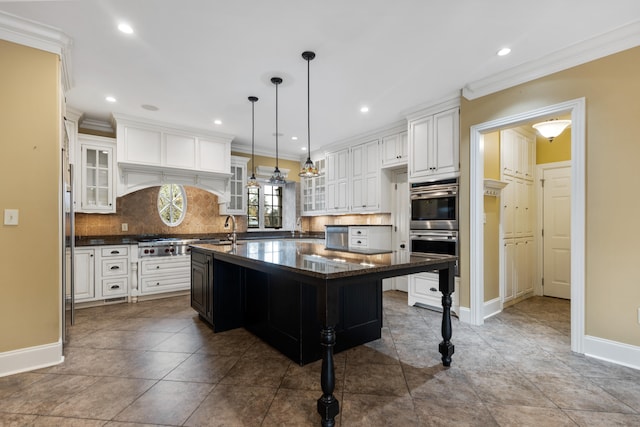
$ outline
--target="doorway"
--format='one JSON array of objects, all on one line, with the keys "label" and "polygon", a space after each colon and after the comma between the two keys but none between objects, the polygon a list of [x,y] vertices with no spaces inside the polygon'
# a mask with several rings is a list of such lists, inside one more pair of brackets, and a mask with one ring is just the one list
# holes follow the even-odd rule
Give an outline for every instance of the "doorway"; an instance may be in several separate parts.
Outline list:
[{"label": "doorway", "polygon": [[470,208],[470,308],[467,321],[472,324],[481,326],[484,322],[484,247],[483,224],[484,202],[484,171],[483,134],[505,127],[517,125],[539,119],[552,117],[561,114],[570,114],[572,122],[571,149],[572,166],[571,171],[571,246],[572,250],[571,263],[571,348],[573,352],[584,353],[585,324],[584,320],[585,304],[585,283],[584,279],[585,261],[585,243],[584,239],[585,217],[585,97],[565,102],[471,126],[470,131],[470,188],[469,192]]},{"label": "doorway", "polygon": [[[409,220],[410,216],[409,209],[410,206],[409,195],[408,175],[406,167],[399,169],[390,171],[391,175],[390,185],[390,189],[392,196],[391,204],[392,208],[391,220],[392,226],[392,248],[394,251],[403,252],[408,256],[409,248]],[[401,276],[383,280],[383,290],[396,290],[408,292],[408,276]]]}]

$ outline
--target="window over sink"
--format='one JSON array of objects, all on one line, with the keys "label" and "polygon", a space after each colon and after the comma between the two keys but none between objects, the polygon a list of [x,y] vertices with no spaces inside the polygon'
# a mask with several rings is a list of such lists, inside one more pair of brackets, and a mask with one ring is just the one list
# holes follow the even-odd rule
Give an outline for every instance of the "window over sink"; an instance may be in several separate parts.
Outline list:
[{"label": "window over sink", "polygon": [[248,223],[248,229],[279,229],[283,228],[283,201],[284,187],[276,185],[263,184],[259,187],[247,187],[248,197],[247,209]]}]

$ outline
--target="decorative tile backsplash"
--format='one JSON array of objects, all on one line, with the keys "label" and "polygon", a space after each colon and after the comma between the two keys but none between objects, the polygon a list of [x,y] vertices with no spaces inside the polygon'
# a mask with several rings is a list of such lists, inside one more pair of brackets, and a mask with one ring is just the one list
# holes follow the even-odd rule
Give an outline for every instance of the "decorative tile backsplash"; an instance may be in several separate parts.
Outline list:
[{"label": "decorative tile backsplash", "polygon": [[[187,196],[187,210],[183,222],[175,227],[170,227],[164,224],[157,213],[157,199],[159,187],[148,188],[117,198],[116,214],[90,214],[76,213],[76,236],[126,235],[157,234],[198,234],[221,233],[228,231],[224,227],[225,215],[220,215],[217,196],[204,190],[194,187],[184,186]],[[237,231],[246,231],[246,216],[237,216]],[[122,223],[127,223],[128,231],[122,231]]]}]

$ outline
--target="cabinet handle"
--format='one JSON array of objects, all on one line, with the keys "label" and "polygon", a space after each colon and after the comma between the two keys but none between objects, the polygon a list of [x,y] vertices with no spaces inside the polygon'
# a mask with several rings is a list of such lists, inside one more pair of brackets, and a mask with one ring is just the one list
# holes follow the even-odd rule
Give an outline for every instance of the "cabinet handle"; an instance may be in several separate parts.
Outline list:
[{"label": "cabinet handle", "polygon": [[430,290],[432,292],[437,292],[437,289],[433,287],[431,287]]},{"label": "cabinet handle", "polygon": [[356,242],[359,244],[363,243],[359,240]]},{"label": "cabinet handle", "polygon": [[121,287],[118,285],[113,285],[109,288],[113,290],[114,289],[118,289]]},{"label": "cabinet handle", "polygon": [[113,250],[109,253],[116,255],[114,254],[118,254],[121,253],[117,250]]},{"label": "cabinet handle", "polygon": [[359,230],[358,229],[357,234],[361,235],[359,234],[361,234],[363,233]]},{"label": "cabinet handle", "polygon": [[117,266],[114,266],[110,267],[110,270],[118,270],[120,267],[116,265]]}]

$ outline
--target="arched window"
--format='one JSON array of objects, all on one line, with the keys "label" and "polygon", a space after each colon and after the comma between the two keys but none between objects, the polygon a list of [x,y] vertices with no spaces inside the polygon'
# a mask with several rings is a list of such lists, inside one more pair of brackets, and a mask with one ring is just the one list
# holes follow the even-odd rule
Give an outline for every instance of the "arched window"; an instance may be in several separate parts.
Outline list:
[{"label": "arched window", "polygon": [[160,217],[165,224],[169,226],[178,226],[183,220],[186,212],[187,204],[187,200],[185,191],[183,186],[175,184],[165,184],[160,187],[158,195],[157,204],[158,210]]}]

